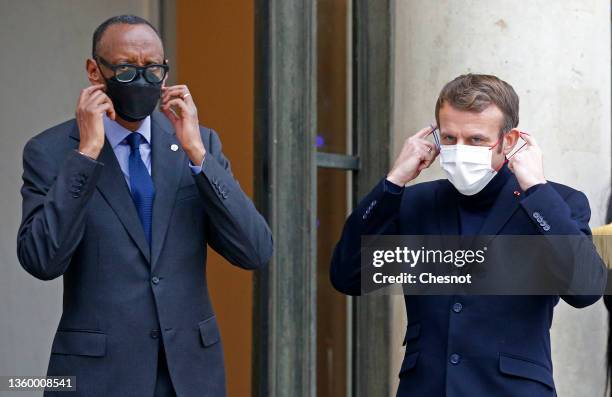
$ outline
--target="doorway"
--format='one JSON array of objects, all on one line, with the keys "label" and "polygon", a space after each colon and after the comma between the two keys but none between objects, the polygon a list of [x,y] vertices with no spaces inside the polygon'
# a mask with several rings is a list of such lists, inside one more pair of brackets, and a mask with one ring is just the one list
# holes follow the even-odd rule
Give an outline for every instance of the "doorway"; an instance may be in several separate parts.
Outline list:
[{"label": "doorway", "polygon": [[254,396],[368,396],[389,394],[389,331],[390,305],[387,297],[348,298],[333,290],[329,280],[329,266],[333,248],[340,235],[346,217],[358,198],[363,196],[388,170],[391,104],[390,77],[391,10],[390,1],[344,0],[325,0],[289,2],[257,0],[255,4],[256,15],[255,82],[255,186],[256,200],[271,225],[275,240],[275,252],[271,265],[255,276]]}]

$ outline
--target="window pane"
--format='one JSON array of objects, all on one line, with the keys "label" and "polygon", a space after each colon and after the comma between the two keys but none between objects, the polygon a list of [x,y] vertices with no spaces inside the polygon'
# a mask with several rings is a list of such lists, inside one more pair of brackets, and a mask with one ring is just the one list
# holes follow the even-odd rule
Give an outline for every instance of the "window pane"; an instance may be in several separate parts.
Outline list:
[{"label": "window pane", "polygon": [[317,336],[317,396],[322,397],[343,397],[347,395],[348,345],[349,337],[347,297],[334,290],[330,283],[329,274],[330,262],[334,246],[341,233],[347,211],[348,196],[347,179],[351,173],[343,170],[319,168],[317,172],[317,187],[318,191],[317,208]]},{"label": "window pane", "polygon": [[317,41],[317,61],[318,65],[317,74],[317,115],[318,125],[316,142],[318,151],[348,154],[351,144],[347,138],[350,124],[350,83],[350,25],[350,0],[319,0],[317,4]]},{"label": "window pane", "polygon": [[[317,397],[346,397],[350,391],[348,381],[351,366],[348,346],[350,342],[349,311],[349,299],[332,288],[329,277],[329,268],[334,246],[340,236],[351,198],[349,181],[352,173],[343,170],[319,168],[317,172],[317,362]],[[351,0],[317,0],[317,151],[341,154],[351,154],[352,142],[350,138],[351,99]]]}]

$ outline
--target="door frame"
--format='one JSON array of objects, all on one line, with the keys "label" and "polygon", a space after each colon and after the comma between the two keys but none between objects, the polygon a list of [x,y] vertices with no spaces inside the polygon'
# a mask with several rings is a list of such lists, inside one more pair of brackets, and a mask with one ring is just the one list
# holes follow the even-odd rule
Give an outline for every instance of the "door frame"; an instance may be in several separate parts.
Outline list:
[{"label": "door frame", "polygon": [[[274,255],[269,265],[255,274],[254,284],[253,353],[253,395],[262,397],[301,396],[316,397],[316,166],[353,169],[354,198],[361,198],[388,172],[391,135],[392,94],[391,87],[392,0],[353,0],[353,143],[355,156],[317,154],[315,148],[317,120],[316,1],[255,0],[255,160],[254,169],[255,203],[270,224],[274,240]],[[390,360],[391,308],[390,297],[373,295],[354,299],[353,336],[352,390],[355,397],[390,395]]]}]

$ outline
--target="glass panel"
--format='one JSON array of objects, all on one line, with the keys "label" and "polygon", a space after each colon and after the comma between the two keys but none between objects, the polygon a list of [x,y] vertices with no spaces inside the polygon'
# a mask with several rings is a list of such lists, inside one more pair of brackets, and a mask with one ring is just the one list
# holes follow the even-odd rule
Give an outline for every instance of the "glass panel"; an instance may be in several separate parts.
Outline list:
[{"label": "glass panel", "polygon": [[347,298],[333,289],[329,277],[329,267],[335,244],[341,233],[347,211],[347,200],[348,194],[347,177],[351,173],[343,170],[319,168],[317,172],[317,187],[318,191],[317,206],[317,397],[341,397],[347,395],[347,375],[348,367],[347,360],[349,335]]},{"label": "glass panel", "polygon": [[[350,300],[332,288],[329,278],[329,268],[334,246],[340,236],[351,198],[350,179],[352,173],[344,170],[318,168],[317,174],[317,397],[341,397],[348,396],[350,392],[350,345],[351,341],[350,316]],[[317,151],[341,154],[351,154],[352,141],[350,137],[351,103],[351,0],[318,0],[317,5]]]},{"label": "glass panel", "polygon": [[348,154],[351,142],[347,139],[350,125],[350,100],[351,79],[350,72],[351,47],[350,36],[350,0],[319,0],[317,4],[317,60],[318,64],[317,75],[317,112],[318,126],[316,143],[318,151]]}]

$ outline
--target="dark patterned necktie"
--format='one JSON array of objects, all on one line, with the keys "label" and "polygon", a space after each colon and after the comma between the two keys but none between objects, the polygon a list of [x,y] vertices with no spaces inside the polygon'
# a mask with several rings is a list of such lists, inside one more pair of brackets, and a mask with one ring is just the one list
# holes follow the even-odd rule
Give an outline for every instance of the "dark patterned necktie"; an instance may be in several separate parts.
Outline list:
[{"label": "dark patterned necktie", "polygon": [[141,157],[139,149],[140,144],[145,141],[144,137],[138,132],[133,132],[128,135],[126,140],[130,147],[129,166],[129,173],[131,193],[134,202],[148,242],[151,247],[152,231],[152,214],[155,191],[153,181]]}]

